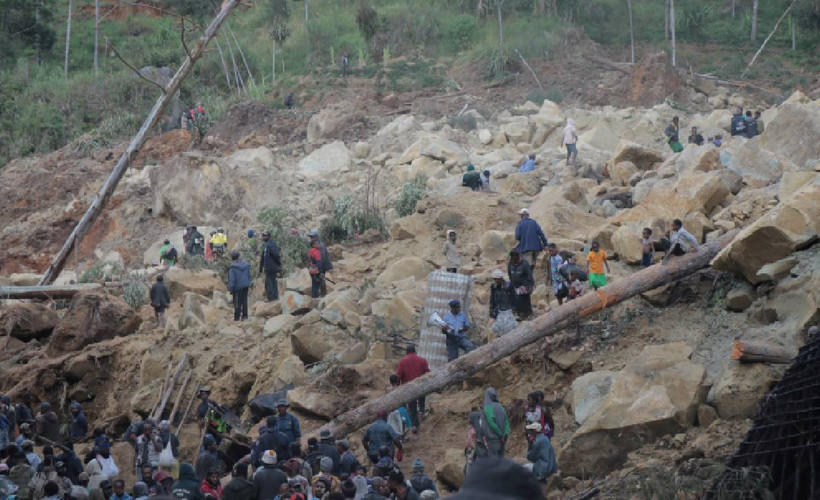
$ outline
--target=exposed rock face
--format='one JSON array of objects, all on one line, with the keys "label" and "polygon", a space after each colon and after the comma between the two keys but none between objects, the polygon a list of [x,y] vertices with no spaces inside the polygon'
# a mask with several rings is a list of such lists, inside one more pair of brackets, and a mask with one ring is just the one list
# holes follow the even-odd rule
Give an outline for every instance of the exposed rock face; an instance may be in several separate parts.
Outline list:
[{"label": "exposed rock face", "polygon": [[178,326],[181,330],[191,327],[195,327],[204,325],[206,320],[203,308],[203,303],[207,302],[207,298],[192,292],[186,292],[183,297],[183,301],[182,312],[179,317]]},{"label": "exposed rock face", "polygon": [[338,327],[324,322],[320,322],[309,325],[306,325],[293,332],[291,336],[291,341],[294,354],[296,355],[306,364],[314,363],[325,359],[329,354],[343,350],[346,345],[351,339],[349,335],[345,331]]},{"label": "exposed rock face", "polygon": [[[631,361],[626,367],[612,377],[612,383],[602,402],[584,421],[563,449],[559,458],[562,471],[568,475],[582,477],[593,472],[597,475],[605,474],[623,464],[629,452],[664,435],[678,433],[694,424],[705,372],[704,368],[688,360],[692,350],[683,343],[645,347],[640,357]],[[608,374],[599,377],[588,374],[589,387],[594,380],[605,381]],[[582,401],[587,392],[579,383],[577,389]]]},{"label": "exposed rock face", "polygon": [[437,135],[430,134],[422,137],[409,147],[398,160],[399,164],[411,163],[419,157],[424,156],[443,162],[451,161],[456,164],[462,165],[466,165],[469,161],[467,154],[462,147],[450,140]]},{"label": "exposed rock face", "polygon": [[629,141],[621,141],[618,145],[613,154],[611,164],[616,165],[622,162],[630,162],[641,170],[650,170],[655,164],[663,161],[663,157],[662,153]]},{"label": "exposed rock face", "polygon": [[788,102],[779,108],[774,118],[770,122],[766,123],[764,132],[760,137],[760,144],[762,148],[787,158],[801,168],[812,168],[820,158],[820,143],[814,139],[820,135],[820,102],[813,101],[808,103]]},{"label": "exposed rock face", "polygon": [[227,291],[226,286],[217,273],[209,270],[193,271],[188,270],[177,267],[172,267],[165,275],[164,279],[172,301],[180,300],[186,293],[191,292],[206,297],[212,297],[215,291]]},{"label": "exposed rock face", "polygon": [[0,312],[0,327],[7,329],[9,325],[13,325],[10,332],[12,337],[25,342],[46,337],[52,333],[59,320],[57,314],[46,305],[39,303],[30,303],[14,302],[3,306]]},{"label": "exposed rock face", "polygon": [[436,468],[436,478],[444,485],[454,491],[460,489],[464,480],[465,455],[463,449],[446,449],[443,460],[437,463]]},{"label": "exposed rock face", "polygon": [[352,101],[344,101],[327,107],[326,107],[311,117],[307,127],[307,138],[308,142],[313,143],[329,140],[341,139],[346,135],[354,131],[358,128],[362,128],[366,122],[366,118],[363,112]]},{"label": "exposed rock face", "polygon": [[316,176],[325,175],[331,172],[340,173],[348,171],[353,163],[352,154],[342,141],[335,141],[312,152],[299,163],[299,170],[309,176]]},{"label": "exposed rock face", "polygon": [[780,373],[773,367],[763,363],[755,363],[747,364],[733,363],[725,369],[718,382],[711,390],[708,397],[709,403],[715,408],[721,419],[740,419],[752,417],[757,410],[760,403],[772,386],[780,377]]},{"label": "exposed rock face", "polygon": [[605,371],[586,373],[572,382],[572,389],[573,407],[575,420],[580,426],[602,406],[612,386],[613,378],[617,372]]},{"label": "exposed rock face", "polygon": [[431,265],[425,261],[417,257],[406,257],[395,262],[382,272],[377,279],[376,283],[383,286],[412,276],[419,280],[423,279],[434,269]]},{"label": "exposed rock face", "polygon": [[139,328],[140,320],[134,310],[120,298],[102,293],[93,292],[79,295],[74,299],[68,312],[55,328],[49,342],[47,351],[50,356],[57,356],[72,351],[78,350],[87,345],[121,336],[133,334]]},{"label": "exposed rock face", "polygon": [[[289,392],[288,397],[294,408],[325,418],[329,419],[358,406],[363,402],[383,394],[389,384],[382,374],[390,372],[394,369],[393,363],[382,360],[369,360],[358,365],[346,366],[335,366],[308,385],[299,387]],[[352,393],[346,393],[336,390],[337,387],[357,387],[356,391]]]}]

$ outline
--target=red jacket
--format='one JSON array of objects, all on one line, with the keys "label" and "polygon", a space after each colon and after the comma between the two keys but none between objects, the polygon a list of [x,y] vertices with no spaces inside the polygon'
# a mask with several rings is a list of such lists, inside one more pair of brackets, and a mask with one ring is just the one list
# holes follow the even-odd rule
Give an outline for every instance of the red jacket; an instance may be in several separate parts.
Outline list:
[{"label": "red jacket", "polygon": [[223,492],[223,487],[220,483],[215,489],[207,480],[208,479],[203,479],[201,483],[200,488],[201,492],[205,495],[209,495],[217,499],[217,500],[221,500]]},{"label": "red jacket", "polygon": [[427,361],[422,357],[414,353],[410,353],[400,360],[396,372],[402,384],[406,384],[430,371]]}]

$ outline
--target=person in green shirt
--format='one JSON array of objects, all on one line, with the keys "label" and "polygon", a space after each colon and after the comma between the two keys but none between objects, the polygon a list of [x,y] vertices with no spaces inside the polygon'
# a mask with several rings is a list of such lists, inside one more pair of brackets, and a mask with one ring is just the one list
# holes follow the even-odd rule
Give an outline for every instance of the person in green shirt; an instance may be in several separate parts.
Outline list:
[{"label": "person in green shirt", "polygon": [[165,238],[163,246],[160,249],[160,263],[164,265],[171,266],[175,266],[178,255],[177,251],[167,238],[166,240]]},{"label": "person in green shirt", "polygon": [[489,456],[504,457],[507,439],[510,433],[510,426],[505,409],[498,401],[498,396],[497,391],[493,388],[488,388],[485,392],[484,405],[482,411],[482,433],[484,436]]}]

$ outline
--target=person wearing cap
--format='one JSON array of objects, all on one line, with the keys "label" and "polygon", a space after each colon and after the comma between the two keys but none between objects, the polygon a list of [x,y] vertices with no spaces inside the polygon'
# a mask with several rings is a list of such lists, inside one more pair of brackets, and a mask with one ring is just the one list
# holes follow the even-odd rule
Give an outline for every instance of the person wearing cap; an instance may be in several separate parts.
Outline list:
[{"label": "person wearing cap", "polygon": [[357,467],[361,465],[355,456],[350,450],[350,444],[348,440],[345,439],[336,441],[337,452],[340,453],[340,457],[339,474],[344,474],[353,475]]},{"label": "person wearing cap", "polygon": [[44,401],[40,406],[40,411],[36,419],[37,425],[37,435],[56,443],[61,441],[60,425],[61,425],[57,415],[51,408],[50,404]]},{"label": "person wearing cap", "polygon": [[210,470],[200,484],[200,491],[207,497],[209,496],[216,500],[221,500],[223,493],[223,487],[221,483],[219,474],[217,470]]},{"label": "person wearing cap", "polygon": [[159,470],[154,473],[153,477],[159,494],[168,496],[172,495],[173,491],[174,479],[171,475],[166,472],[162,470]]},{"label": "person wearing cap", "polygon": [[286,399],[282,398],[277,403],[276,427],[278,430],[286,435],[290,443],[296,442],[300,440],[302,435],[298,418],[288,412],[289,405]]},{"label": "person wearing cap", "polygon": [[522,258],[520,252],[514,249],[509,253],[510,257],[507,268],[508,273],[511,285],[515,291],[514,300],[514,307],[520,319],[528,319],[533,313],[531,302],[531,294],[535,286],[532,268],[528,262]]},{"label": "person wearing cap", "polygon": [[475,462],[471,467],[459,492],[447,498],[449,500],[544,500],[545,496],[541,485],[526,468],[510,460],[490,457]]},{"label": "person wearing cap", "polygon": [[391,450],[386,446],[381,446],[379,450],[379,460],[374,464],[373,473],[376,476],[387,477],[391,469],[396,465],[391,455]]},{"label": "person wearing cap", "polygon": [[497,336],[502,336],[517,327],[517,323],[513,314],[513,306],[515,299],[515,291],[512,285],[506,281],[503,271],[497,269],[492,272],[492,282],[490,286],[489,317],[494,320],[491,329]]},{"label": "person wearing cap", "polygon": [[206,434],[203,439],[201,450],[195,462],[195,472],[198,483],[207,477],[208,472],[217,468],[218,462],[218,446],[212,435]]},{"label": "person wearing cap", "polygon": [[266,299],[268,302],[275,301],[279,299],[278,285],[277,278],[282,269],[281,254],[280,249],[275,241],[272,239],[270,231],[266,230],[262,232],[263,245],[260,259],[259,270],[260,274],[264,272],[264,280]]},{"label": "person wearing cap", "polygon": [[534,219],[530,218],[529,209],[523,208],[519,211],[520,219],[515,230],[515,238],[518,243],[515,248],[530,265],[535,268],[540,252],[548,245],[547,239],[540,226]]},{"label": "person wearing cap", "polygon": [[164,283],[164,276],[161,274],[156,277],[156,281],[152,286],[149,293],[150,303],[155,312],[156,326],[160,328],[165,328],[165,311],[169,306],[171,301],[168,289]]},{"label": "person wearing cap", "polygon": [[456,273],[458,268],[461,266],[461,260],[459,254],[458,248],[456,244],[457,236],[455,230],[447,230],[446,234],[446,238],[443,249],[443,253],[446,259],[446,270],[452,273]]},{"label": "person wearing cap", "polygon": [[82,410],[82,405],[74,400],[70,405],[70,410],[72,417],[72,422],[71,422],[69,435],[72,440],[79,440],[86,437],[88,433],[88,422]]},{"label": "person wearing cap", "polygon": [[528,442],[528,449],[526,457],[531,463],[524,466],[532,471],[534,477],[541,482],[545,482],[547,478],[557,471],[557,464],[554,450],[549,439],[543,432],[542,425],[536,421],[526,426],[526,430]]},{"label": "person wearing cap", "polygon": [[169,239],[165,239],[163,245],[161,246],[159,255],[160,265],[163,265],[167,267],[175,266],[178,257],[178,253],[176,249],[171,243]]},{"label": "person wearing cap", "polygon": [[215,252],[218,256],[223,256],[227,248],[227,237],[223,228],[221,226],[212,236],[209,241],[211,248],[212,252]]},{"label": "person wearing cap", "polygon": [[38,470],[40,466],[41,462],[40,458],[34,451],[34,441],[27,440],[22,442],[20,449],[25,453],[26,459],[31,466]]},{"label": "person wearing cap", "polygon": [[[194,467],[189,463],[185,462],[180,465],[178,479],[173,483],[172,490],[172,495],[174,499],[181,500],[204,500],[204,495],[200,489],[200,484],[201,480],[198,480]],[[251,499],[242,499],[249,500]]]},{"label": "person wearing cap", "polygon": [[162,420],[158,425],[158,434],[163,443],[163,447],[167,447],[170,441],[171,449],[174,458],[179,458],[179,440],[177,435],[171,431],[171,423],[167,420]]},{"label": "person wearing cap", "polygon": [[399,467],[395,467],[387,474],[388,483],[391,494],[393,494],[396,500],[419,500],[419,495],[413,487],[408,486],[403,473]]},{"label": "person wearing cap", "polygon": [[272,496],[279,492],[281,486],[288,483],[288,477],[282,470],[277,467],[279,460],[275,451],[270,448],[262,453],[261,460],[262,468],[256,471],[253,477],[253,494],[252,498],[255,500],[270,500]]},{"label": "person wearing cap", "polygon": [[103,475],[105,475],[108,479],[113,480],[120,472],[110,452],[110,443],[104,442],[98,446],[98,452],[95,457],[101,466]]},{"label": "person wearing cap", "polygon": [[[399,361],[396,372],[401,384],[407,384],[431,371],[430,370],[427,360],[417,354],[415,346],[409,345],[406,349],[406,356]],[[426,398],[422,396],[416,400],[412,401],[407,405],[413,428],[413,433],[417,433],[420,427],[420,418],[425,414]]]},{"label": "person wearing cap", "polygon": [[334,437],[329,429],[321,429],[318,446],[318,451],[323,455],[331,459],[333,463],[332,473],[338,475],[340,470],[341,456],[337,448]]},{"label": "person wearing cap", "polygon": [[[307,234],[311,242],[311,246],[315,246],[319,251],[320,259],[318,259],[318,270],[319,278],[318,282],[322,298],[327,294],[326,275],[329,271],[333,269],[333,266],[326,247],[320,239],[317,230],[312,230]],[[315,294],[314,298],[318,296]]]},{"label": "person wearing cap", "polygon": [[231,254],[232,263],[229,268],[228,275],[228,282],[227,286],[228,290],[233,296],[234,310],[234,321],[243,321],[248,319],[248,291],[251,284],[251,276],[249,264],[241,258],[238,251],[233,251]]},{"label": "person wearing cap", "polygon": [[506,411],[503,406],[499,403],[497,391],[493,388],[487,388],[485,392],[484,403],[481,416],[481,423],[482,427],[481,431],[489,456],[504,457],[506,444],[508,438],[510,433],[510,426]]},{"label": "person wearing cap", "polygon": [[394,448],[403,449],[399,436],[387,422],[388,413],[384,410],[379,410],[376,421],[368,428],[363,437],[362,443],[372,464],[378,463],[379,459],[379,451],[382,446],[386,446],[390,452],[390,457],[394,456]]},{"label": "person wearing cap", "polygon": [[448,357],[448,361],[452,361],[458,358],[460,349],[469,352],[475,349],[473,343],[467,338],[466,334],[469,330],[470,326],[468,321],[461,309],[461,304],[459,300],[451,300],[449,303],[450,311],[444,315],[442,319],[446,324],[442,328],[442,332],[446,337],[446,345]]},{"label": "person wearing cap", "polygon": [[34,441],[35,439],[31,423],[25,422],[19,425],[20,433],[15,442],[19,447],[24,440],[30,440]]},{"label": "person wearing cap", "polygon": [[423,462],[420,458],[416,458],[412,465],[412,475],[409,480],[410,484],[416,492],[420,494],[427,490],[431,490],[437,493],[437,489],[434,480],[425,473],[425,466]]},{"label": "person wearing cap", "polygon": [[205,427],[210,406],[216,404],[216,403],[210,400],[211,390],[207,387],[200,387],[197,392],[197,398],[201,400],[197,407],[197,418],[199,425],[199,429],[201,430]]}]

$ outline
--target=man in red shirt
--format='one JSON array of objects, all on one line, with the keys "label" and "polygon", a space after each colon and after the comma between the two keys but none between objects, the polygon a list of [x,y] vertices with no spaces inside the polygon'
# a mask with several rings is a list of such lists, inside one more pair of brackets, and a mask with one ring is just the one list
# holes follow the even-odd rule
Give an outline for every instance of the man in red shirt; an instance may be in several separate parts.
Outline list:
[{"label": "man in red shirt", "polygon": [[[430,371],[427,361],[422,357],[416,354],[415,346],[411,345],[406,348],[406,356],[400,360],[396,372],[402,385],[406,384]],[[425,412],[425,397],[423,396],[418,399],[408,404],[408,409],[413,426],[413,433],[417,433],[420,426],[420,416],[423,416]]]}]

